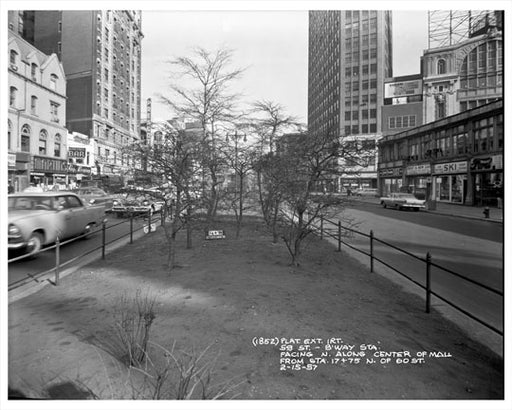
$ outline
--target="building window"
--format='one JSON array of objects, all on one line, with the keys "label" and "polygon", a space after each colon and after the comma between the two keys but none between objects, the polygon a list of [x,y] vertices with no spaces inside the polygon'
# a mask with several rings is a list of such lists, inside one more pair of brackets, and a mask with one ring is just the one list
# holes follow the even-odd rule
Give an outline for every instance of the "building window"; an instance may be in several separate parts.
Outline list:
[{"label": "building window", "polygon": [[58,21],[58,32],[61,33],[62,31],[62,21]]},{"label": "building window", "polygon": [[59,112],[58,114],[59,105],[58,103],[51,101],[50,102],[50,109],[51,121],[54,122],[59,122]]},{"label": "building window", "polygon": [[11,85],[10,90],[10,98],[9,103],[11,107],[16,107],[16,103],[17,91],[18,91],[16,87],[12,87]]},{"label": "building window", "polygon": [[10,120],[8,120],[8,149],[11,149],[11,136],[12,128],[12,124]]},{"label": "building window", "polygon": [[56,134],[55,136],[54,151],[54,156],[56,157],[60,157],[61,151],[61,138],[60,134]]},{"label": "building window", "polygon": [[58,77],[54,74],[51,74],[50,77],[50,89],[56,91],[57,87],[57,81]]},{"label": "building window", "polygon": [[41,130],[40,132],[39,139],[39,145],[38,154],[41,155],[46,155],[47,149],[47,133],[45,130]]},{"label": "building window", "polygon": [[439,119],[444,118],[446,115],[446,104],[444,100],[442,99],[440,99],[436,101],[435,110],[435,116],[436,120]]},{"label": "building window", "polygon": [[437,63],[437,74],[445,74],[446,72],[446,61],[443,59],[439,59]]},{"label": "building window", "polygon": [[38,68],[37,64],[33,63],[31,65],[31,77],[33,81],[36,81],[37,79],[36,75],[37,73],[37,68]]},{"label": "building window", "polygon": [[33,115],[37,115],[37,102],[38,98],[35,96],[31,96],[31,114]]},{"label": "building window", "polygon": [[57,53],[60,55],[62,52],[62,43],[59,41],[57,44]]},{"label": "building window", "polygon": [[27,124],[22,127],[21,134],[21,151],[26,152],[30,152],[30,132],[31,134],[30,128]]},{"label": "building window", "polygon": [[10,64],[15,66],[17,65],[17,61],[18,53],[14,50],[10,50]]}]

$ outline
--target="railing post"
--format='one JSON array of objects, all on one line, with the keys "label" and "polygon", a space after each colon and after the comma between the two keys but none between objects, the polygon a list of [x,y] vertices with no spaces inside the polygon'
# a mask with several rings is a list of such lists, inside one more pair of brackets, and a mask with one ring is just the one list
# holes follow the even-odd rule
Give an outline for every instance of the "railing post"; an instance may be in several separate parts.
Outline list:
[{"label": "railing post", "polygon": [[323,240],[324,232],[324,227],[323,229],[324,221],[323,216],[320,216],[320,239]]},{"label": "railing post", "polygon": [[105,259],[105,252],[106,234],[106,223],[107,222],[103,221],[102,226],[102,259]]},{"label": "railing post", "polygon": [[373,230],[371,230],[370,233],[370,270],[372,274],[374,271],[374,262],[373,247],[374,237]]},{"label": "railing post", "polygon": [[55,276],[55,285],[58,286],[60,282],[60,240],[58,236],[57,235],[56,242],[56,257]]},{"label": "railing post", "polygon": [[341,221],[338,221],[338,252],[342,251],[341,250]]},{"label": "railing post", "polygon": [[426,313],[430,313],[431,297],[431,256],[430,252],[427,252],[426,257]]},{"label": "railing post", "polygon": [[133,242],[133,213],[130,213],[130,244],[134,243]]},{"label": "railing post", "polygon": [[148,211],[148,233],[152,232],[151,231],[151,208],[149,208]]}]

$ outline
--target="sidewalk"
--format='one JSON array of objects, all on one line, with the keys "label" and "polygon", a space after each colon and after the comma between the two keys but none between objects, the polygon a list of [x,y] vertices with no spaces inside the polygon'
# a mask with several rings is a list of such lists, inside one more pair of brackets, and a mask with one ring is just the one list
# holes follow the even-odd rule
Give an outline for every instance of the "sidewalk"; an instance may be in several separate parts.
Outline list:
[{"label": "sidewalk", "polygon": [[453,204],[440,202],[436,202],[436,210],[426,210],[427,212],[440,214],[464,218],[483,220],[493,222],[503,223],[503,209],[493,207],[489,207],[489,218],[486,218],[484,214],[485,207],[470,206]]},{"label": "sidewalk", "polygon": [[[436,202],[435,209],[425,209],[424,211],[426,212],[450,216],[464,218],[481,220],[491,222],[503,223],[503,216],[504,212],[503,208],[489,207],[489,218],[485,218],[484,211],[485,207],[463,205],[441,202]],[[380,200],[379,198],[357,197],[352,197],[352,200],[357,201],[379,204]]]}]

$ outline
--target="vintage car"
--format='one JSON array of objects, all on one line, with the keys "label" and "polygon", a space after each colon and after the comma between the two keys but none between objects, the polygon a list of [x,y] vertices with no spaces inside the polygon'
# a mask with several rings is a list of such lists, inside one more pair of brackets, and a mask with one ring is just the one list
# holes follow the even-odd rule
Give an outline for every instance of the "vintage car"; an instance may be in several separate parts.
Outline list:
[{"label": "vintage car", "polygon": [[114,198],[103,190],[99,188],[95,187],[85,187],[81,188],[78,188],[73,191],[87,204],[94,205],[104,204],[106,212],[110,212],[112,208],[113,204]]},{"label": "vintage car", "polygon": [[378,190],[375,188],[358,188],[360,189],[356,189],[353,193],[354,196],[363,197],[377,197],[378,195]]},{"label": "vintage car", "polygon": [[39,252],[43,246],[54,243],[57,238],[63,240],[91,232],[95,226],[100,226],[105,218],[105,209],[103,205],[86,205],[75,193],[63,191],[57,192],[26,192],[8,195],[8,250],[23,249],[28,253],[33,255]]},{"label": "vintage car", "polygon": [[163,207],[162,201],[154,201],[151,197],[143,194],[127,194],[122,197],[118,197],[113,200],[113,205],[111,211],[114,214],[119,217],[123,217],[133,215],[143,215],[152,214],[156,212],[160,212]]},{"label": "vintage car", "polygon": [[413,209],[414,211],[418,211],[425,208],[425,201],[417,199],[413,194],[409,193],[390,193],[388,196],[380,198],[380,203],[384,208],[388,207],[392,207],[396,208],[400,210],[405,209]]}]

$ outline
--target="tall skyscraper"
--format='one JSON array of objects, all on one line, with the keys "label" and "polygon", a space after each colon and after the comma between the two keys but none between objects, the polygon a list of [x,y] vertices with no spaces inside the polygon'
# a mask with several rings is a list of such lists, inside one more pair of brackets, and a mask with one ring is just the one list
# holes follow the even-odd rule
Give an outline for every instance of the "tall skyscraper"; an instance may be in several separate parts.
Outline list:
[{"label": "tall skyscraper", "polygon": [[56,53],[62,62],[67,80],[67,93],[66,126],[69,131],[87,135],[97,140],[97,149],[96,158],[102,174],[121,174],[133,168],[133,159],[126,157],[122,152],[122,147],[139,139],[141,96],[141,43],[143,36],[141,29],[141,11],[125,10],[67,11],[30,11],[18,12],[10,21],[13,27],[38,49],[47,54]]},{"label": "tall skyscraper", "polygon": [[390,11],[355,10],[339,11],[309,11],[308,119],[308,126],[310,134],[330,132],[337,133],[341,136],[355,135],[381,132],[381,118],[380,107],[383,101],[384,79],[392,76],[392,16]]},{"label": "tall skyscraper", "polygon": [[[392,76],[392,11],[355,10],[337,11],[309,11],[308,106],[308,130],[311,136],[327,133],[341,137],[347,137],[356,144],[360,142],[365,147],[374,146],[382,129],[382,117],[381,108],[384,97],[384,80]],[[351,189],[367,187],[375,188],[377,183],[375,155],[370,155],[358,164],[354,164],[350,173],[341,176],[337,182],[337,189]],[[347,168],[350,164],[340,164]]]}]

